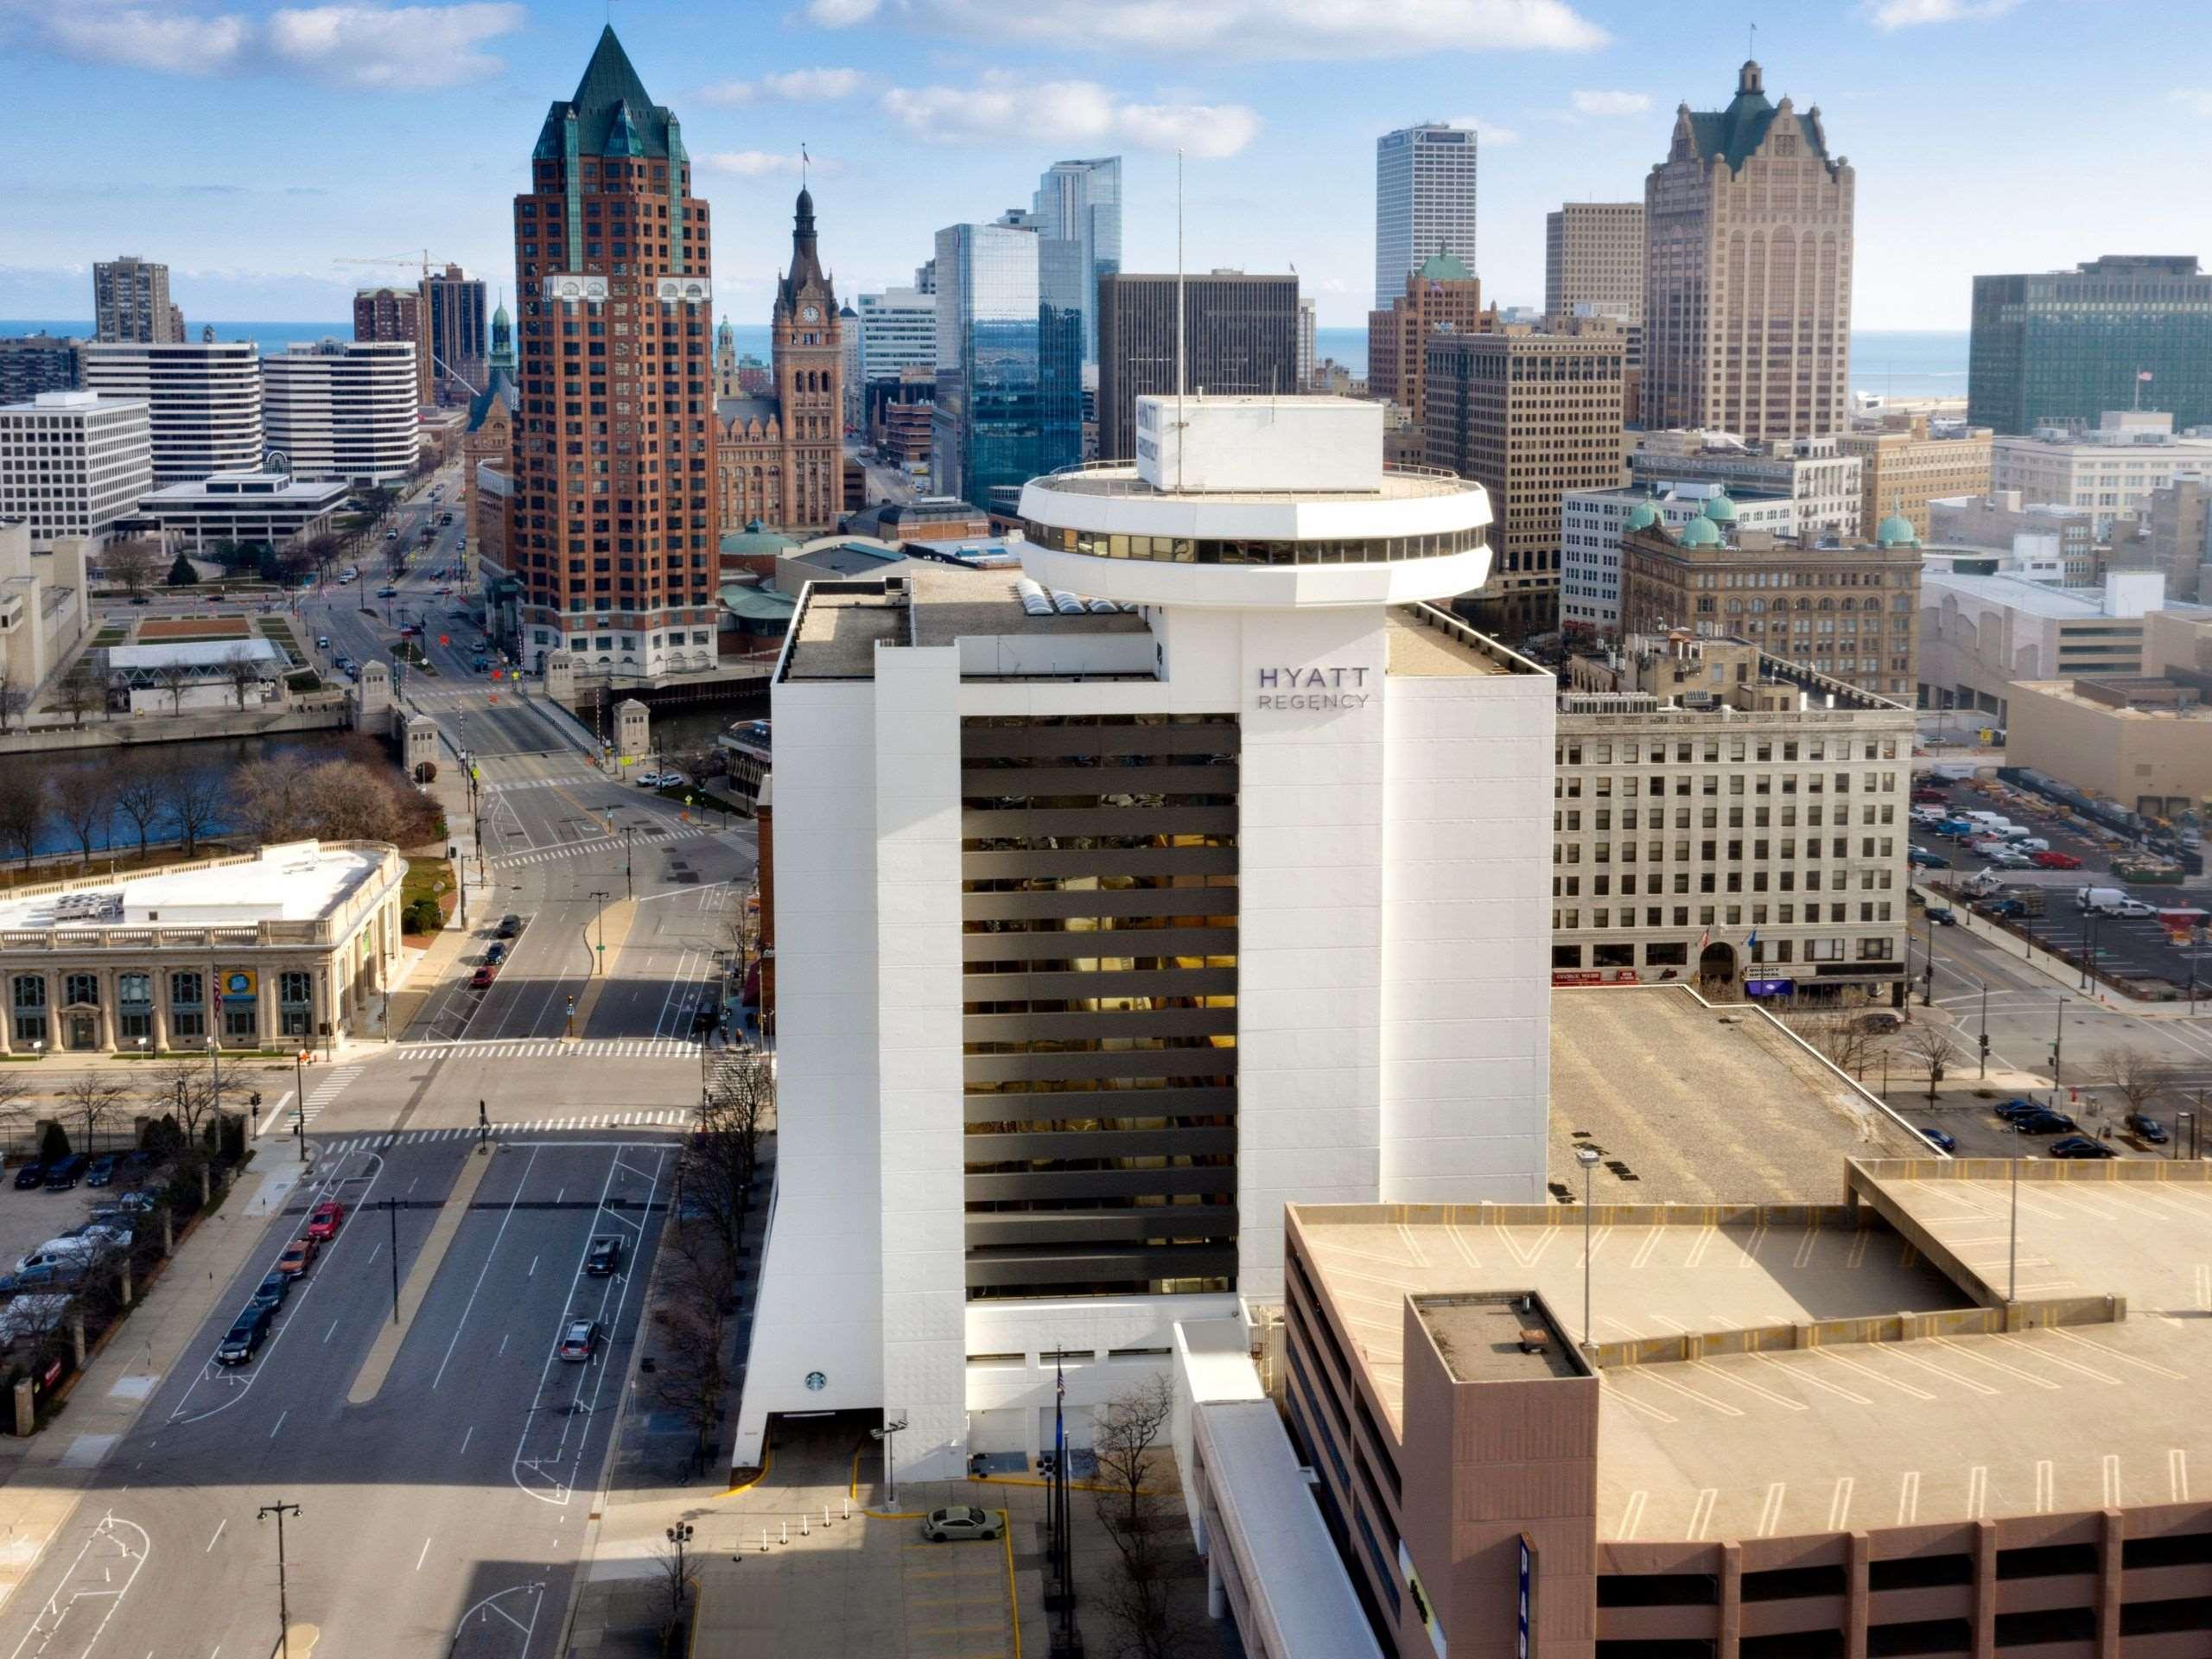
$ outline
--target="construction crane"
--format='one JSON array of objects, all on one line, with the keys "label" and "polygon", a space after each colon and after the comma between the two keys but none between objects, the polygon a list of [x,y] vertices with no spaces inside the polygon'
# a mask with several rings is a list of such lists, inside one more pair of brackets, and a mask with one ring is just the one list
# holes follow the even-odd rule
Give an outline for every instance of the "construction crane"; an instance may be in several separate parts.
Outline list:
[{"label": "construction crane", "polygon": [[[432,262],[428,248],[416,254],[386,257],[348,257],[335,258],[331,262],[337,265],[414,268],[419,266],[423,286],[420,290],[424,306],[428,307],[428,286],[432,272]],[[461,372],[435,354],[435,351],[426,340],[423,348],[431,353],[433,366],[467,389],[472,397],[480,395],[481,389],[471,383]],[[428,332],[429,321],[426,315],[422,327]]]}]

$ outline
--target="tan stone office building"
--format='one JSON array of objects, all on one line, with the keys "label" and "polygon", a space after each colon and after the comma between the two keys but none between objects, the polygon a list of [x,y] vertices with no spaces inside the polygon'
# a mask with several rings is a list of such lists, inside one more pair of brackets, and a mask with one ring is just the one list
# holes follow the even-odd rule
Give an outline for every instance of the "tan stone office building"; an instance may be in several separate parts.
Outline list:
[{"label": "tan stone office building", "polygon": [[1490,493],[1494,514],[1492,572],[1480,591],[1463,600],[1486,626],[1511,634],[1558,626],[1563,531],[1562,499],[1567,492],[1616,487],[1624,480],[1621,415],[1627,350],[1626,334],[1607,319],[1577,319],[1554,334],[1516,327],[1484,334],[1431,335],[1427,340],[1424,429],[1427,464],[1482,484]]},{"label": "tan stone office building", "polygon": [[1678,629],[1700,637],[1736,636],[1781,658],[1886,698],[1910,702],[1916,693],[1922,553],[1910,524],[1895,518],[1883,521],[1872,543],[1828,545],[1735,526],[1735,505],[1724,496],[1707,501],[1704,514],[1675,531],[1658,522],[1622,534],[1622,624],[1623,632],[1662,635]]},{"label": "tan stone office building", "polygon": [[1698,639],[1679,632],[1666,639],[1630,638],[1620,652],[1570,661],[1559,694],[1554,826],[1553,978],[1557,986],[1694,981],[1709,994],[1733,997],[1750,982],[1765,994],[1830,996],[1846,986],[1872,991],[1903,983],[1907,975],[1906,854],[1914,715],[1910,708],[1780,660],[1739,639]]},{"label": "tan stone office building", "polygon": [[1860,459],[1861,498],[1859,524],[1873,526],[1892,513],[1905,518],[1923,542],[1932,539],[1929,502],[1936,498],[1987,495],[1990,486],[1993,435],[1989,428],[1932,429],[1926,416],[1916,415],[1878,431],[1840,434],[1837,440],[1840,453]]},{"label": "tan stone office building", "polygon": [[382,843],[305,842],[268,846],[251,855],[200,861],[118,880],[84,878],[11,890],[0,903],[0,988],[8,1002],[0,1027],[0,1053],[204,1051],[217,1039],[223,1048],[287,1051],[353,1036],[381,1013],[400,958],[402,861],[396,849]]}]

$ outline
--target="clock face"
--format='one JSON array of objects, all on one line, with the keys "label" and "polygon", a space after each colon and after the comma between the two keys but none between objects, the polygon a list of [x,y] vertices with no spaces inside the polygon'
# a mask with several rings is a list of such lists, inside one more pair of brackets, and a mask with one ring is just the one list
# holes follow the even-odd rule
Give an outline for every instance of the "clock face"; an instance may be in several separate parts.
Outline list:
[{"label": "clock face", "polygon": [[819,321],[821,315],[819,308],[816,306],[810,304],[802,308],[801,317],[804,321],[812,323]]}]

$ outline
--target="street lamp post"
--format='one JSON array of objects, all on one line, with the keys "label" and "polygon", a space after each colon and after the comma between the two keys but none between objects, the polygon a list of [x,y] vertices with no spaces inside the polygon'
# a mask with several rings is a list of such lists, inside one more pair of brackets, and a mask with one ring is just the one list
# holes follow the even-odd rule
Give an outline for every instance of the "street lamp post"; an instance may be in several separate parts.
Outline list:
[{"label": "street lamp post", "polygon": [[302,1512],[299,1504],[281,1502],[260,1507],[257,1518],[264,1520],[273,1514],[276,1519],[276,1535],[279,1575],[280,1643],[280,1659],[289,1659],[289,1614],[283,1522],[287,1513],[296,1516]]},{"label": "street lamp post", "polygon": [[1987,1022],[1988,986],[1985,979],[1980,987],[1980,1029],[1979,1038],[1980,1077],[1986,1079],[1990,1044]]},{"label": "street lamp post", "polygon": [[2063,1057],[2063,1013],[2066,1001],[2063,995],[2058,997],[2051,1053],[2052,1072],[2051,1110],[2058,1109],[2061,1093],[2061,1074]]},{"label": "street lamp post", "polygon": [[219,1071],[219,1035],[211,1035],[207,1040],[207,1047],[211,1059],[213,1110],[219,1137],[222,1116],[221,1087]]},{"label": "street lamp post", "polygon": [[1593,1346],[1592,1310],[1592,1180],[1593,1169],[1601,1160],[1601,1155],[1595,1147],[1582,1146],[1576,1148],[1576,1157],[1584,1175],[1585,1194],[1585,1250],[1583,1261],[1584,1297],[1584,1346],[1586,1351]]},{"label": "street lamp post", "polygon": [[596,902],[594,920],[597,932],[597,949],[593,954],[593,971],[594,975],[604,974],[604,946],[603,912],[605,902],[612,894],[604,890],[594,890],[588,895]]},{"label": "street lamp post", "polygon": [[885,1452],[887,1497],[888,1503],[895,1510],[897,1501],[893,1436],[908,1426],[907,1420],[902,1418],[869,1431],[872,1437],[882,1444]]},{"label": "street lamp post", "polygon": [[685,1565],[686,1548],[695,1535],[694,1526],[687,1522],[679,1522],[665,1529],[665,1536],[675,1554],[675,1599],[677,1603],[677,1611],[680,1613],[688,1598],[687,1570]]}]

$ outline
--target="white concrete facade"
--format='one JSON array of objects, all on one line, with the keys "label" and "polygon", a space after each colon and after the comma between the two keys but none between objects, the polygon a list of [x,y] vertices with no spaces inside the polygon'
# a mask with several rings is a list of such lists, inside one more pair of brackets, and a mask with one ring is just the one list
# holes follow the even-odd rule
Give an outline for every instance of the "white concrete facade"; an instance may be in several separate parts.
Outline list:
[{"label": "white concrete facade", "polygon": [[197,482],[219,472],[254,469],[263,461],[263,405],[258,346],[253,341],[157,344],[100,340],[82,347],[83,382],[87,391],[145,401],[150,409],[153,484],[156,488]]},{"label": "white concrete facade", "polygon": [[148,405],[144,401],[79,391],[41,392],[29,402],[0,406],[0,519],[22,519],[29,524],[34,548],[45,552],[60,537],[104,539],[116,519],[135,510],[139,497],[151,487],[151,441]]},{"label": "white concrete facade", "polygon": [[262,361],[265,438],[270,449],[284,456],[292,477],[301,480],[380,483],[403,480],[413,472],[421,435],[414,346],[406,341],[324,341],[299,343]]},{"label": "white concrete facade", "polygon": [[[778,1190],[734,1460],[756,1464],[773,1413],[880,1408],[899,1434],[898,1467],[918,1478],[958,1475],[971,1449],[1037,1451],[1057,1354],[1067,1355],[1068,1405],[1081,1444],[1090,1409],[1166,1362],[1175,1320],[1225,1315],[1239,1297],[1280,1297],[1285,1202],[1538,1200],[1545,1179],[1554,680],[1429,613],[1434,643],[1404,607],[1462,590],[1468,552],[1382,563],[1234,565],[1099,557],[1028,543],[1024,568],[1040,582],[1147,604],[1143,631],[1039,636],[964,607],[958,640],[885,639],[867,677],[804,673],[818,583],[802,603],[773,691],[777,733],[775,880],[780,1104]],[[964,1152],[962,721],[974,716],[1234,715],[1241,734],[1236,808],[1235,1286],[1189,1294],[976,1297],[968,1293]],[[1071,515],[1183,510],[1197,534],[1283,505],[1088,493],[1040,479],[1024,492],[1025,517],[1068,525]],[[1442,513],[1438,492],[1383,486],[1377,448],[1369,537]],[[1453,486],[1461,527],[1489,520],[1479,488]],[[1004,575],[922,572],[923,584],[959,581],[1005,597]],[[1353,501],[1332,498],[1323,535],[1342,537]],[[1334,690],[1308,696],[1285,689],[1317,671]],[[918,618],[936,601],[925,585],[907,602]]]},{"label": "white concrete facade", "polygon": [[1992,492],[2015,491],[2025,502],[2068,507],[2094,515],[2094,534],[2100,542],[2149,512],[2151,494],[2180,479],[2212,479],[2212,438],[2176,436],[2171,415],[2162,411],[2106,411],[2095,429],[2044,428],[2029,435],[2000,435],[1993,442]]}]

